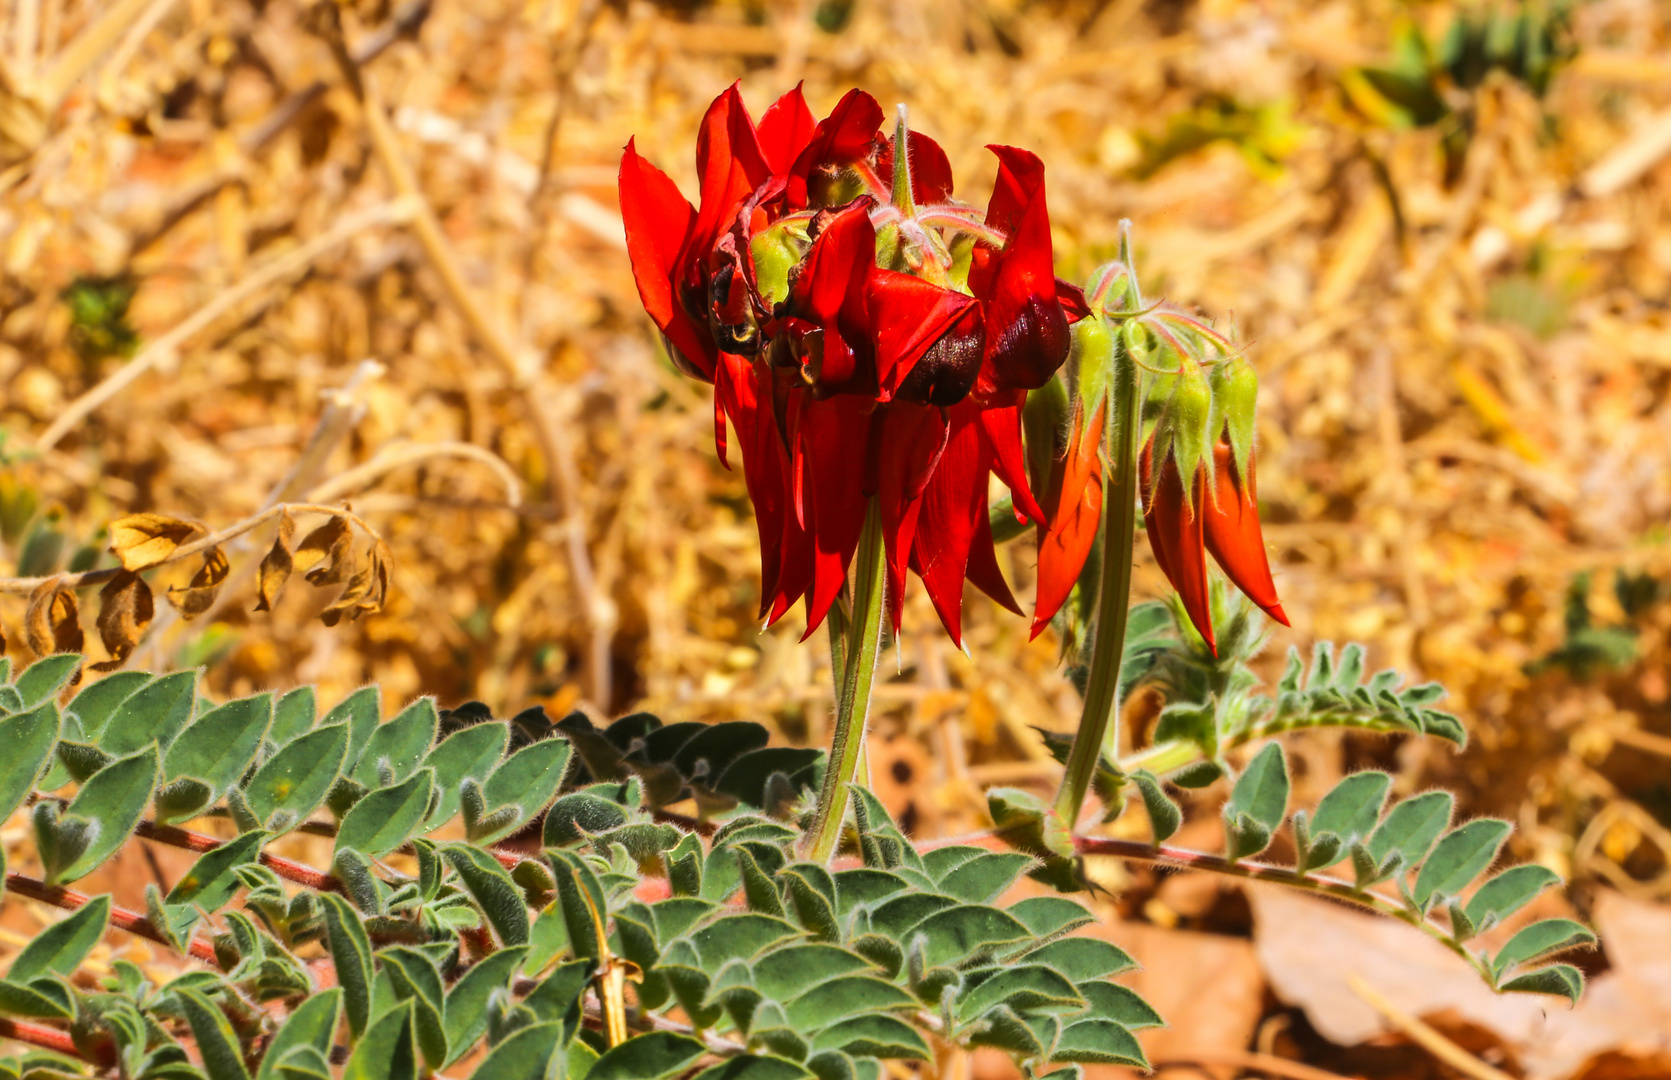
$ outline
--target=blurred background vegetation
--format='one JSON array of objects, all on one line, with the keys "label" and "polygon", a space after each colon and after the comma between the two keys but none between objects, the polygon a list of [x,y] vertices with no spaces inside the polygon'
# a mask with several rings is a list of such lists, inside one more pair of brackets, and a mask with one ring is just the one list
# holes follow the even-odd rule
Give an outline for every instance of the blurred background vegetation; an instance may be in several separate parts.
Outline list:
[{"label": "blurred background vegetation", "polygon": [[[1592,975],[1619,968],[1601,897],[1671,941],[1671,10],[1660,0],[1475,4],[1378,0],[672,0],[150,0],[78,83],[31,113],[29,84],[110,5],[89,0],[9,0],[0,58],[0,563],[17,578],[109,566],[107,522],[151,510],[226,528],[280,499],[347,500],[388,542],[394,576],[386,608],[327,630],[315,619],[335,594],[297,581],[272,613],[250,613],[269,527],[226,545],[232,572],[215,606],[189,623],[162,605],[133,666],[203,665],[222,694],[317,681],[327,702],[374,678],[391,704],[410,694],[609,715],[644,707],[670,720],[757,719],[791,742],[821,743],[828,720],[829,660],[792,616],[759,633],[757,546],[741,476],[716,463],[709,393],[668,366],[633,291],[612,182],[628,136],[694,196],[694,126],[710,99],[735,79],[756,112],[799,80],[819,116],[851,85],[898,102],[950,153],[961,199],[984,204],[994,167],[984,143],[1026,145],[1045,159],[1060,273],[1079,280],[1111,254],[1119,218],[1132,218],[1147,290],[1237,325],[1263,378],[1259,471],[1267,538],[1293,629],[1274,635],[1270,656],[1323,639],[1364,641],[1375,665],[1445,682],[1474,739],[1463,754],[1422,742],[1318,734],[1294,742],[1303,800],[1355,766],[1394,766],[1406,786],[1452,785],[1465,811],[1515,819],[1518,851],[1573,878],[1563,904],[1604,922]],[[1079,711],[1049,636],[1028,644],[1026,623],[972,597],[964,656],[914,587],[879,695],[871,771],[889,805],[926,837],[980,827],[985,783],[1053,785],[1057,770],[1035,728],[1065,731]],[[1104,869],[1123,933],[1236,980],[1204,1019],[1151,997],[1173,1023],[1174,1055],[1277,1051],[1368,1076],[1455,1075],[1392,1032],[1355,1051],[1259,947],[1260,902],[1213,883]],[[1458,1039],[1515,1075],[1661,1076],[1648,1020],[1555,1057],[1459,1005]],[[26,660],[23,589],[0,598],[11,655]],[[1017,589],[1030,591],[1033,555],[1025,540],[1000,551]],[[1142,698],[1127,705],[1135,740],[1154,710]],[[1136,589],[1157,596],[1164,578],[1145,560]],[[1658,1016],[1671,1031],[1671,976],[1661,976]],[[158,582],[184,586],[196,566],[178,566]]]}]

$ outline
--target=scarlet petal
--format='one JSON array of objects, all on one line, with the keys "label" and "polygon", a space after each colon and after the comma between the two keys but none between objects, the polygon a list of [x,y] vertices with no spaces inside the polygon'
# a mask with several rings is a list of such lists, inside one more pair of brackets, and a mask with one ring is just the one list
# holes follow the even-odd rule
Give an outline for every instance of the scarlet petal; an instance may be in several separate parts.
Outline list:
[{"label": "scarlet petal", "polygon": [[1089,316],[1090,310],[1083,291],[1081,287],[1057,277],[1056,282],[1056,296],[1064,311],[1067,321],[1071,324]]},{"label": "scarlet petal", "polygon": [[923,493],[935,470],[947,443],[949,426],[941,409],[896,401],[880,412],[881,435],[876,463],[879,499],[888,566],[887,601],[894,631],[899,629],[905,581],[905,572],[918,524]]},{"label": "scarlet petal", "polygon": [[1016,615],[1023,615],[1022,610],[1004,577],[998,562],[989,514],[982,513],[976,520],[975,531],[970,548],[967,570],[968,580],[990,598]]},{"label": "scarlet petal", "polygon": [[1258,515],[1254,458],[1250,455],[1245,483],[1237,484],[1231,447],[1221,441],[1214,449],[1216,500],[1209,500],[1204,507],[1204,540],[1207,548],[1232,582],[1277,622],[1285,626],[1290,625],[1276,593]]},{"label": "scarlet petal", "polygon": [[843,168],[867,156],[883,119],[883,110],[872,96],[855,88],[847,93],[827,117],[817,124],[811,140],[798,156],[790,170],[787,185],[787,200],[791,209],[805,209],[809,204],[809,179],[817,172],[828,167]]},{"label": "scarlet petal", "polygon": [[[1216,646],[1211,619],[1204,547],[1204,470],[1198,469],[1193,479],[1195,513],[1186,505],[1182,483],[1175,461],[1170,453],[1163,464],[1145,512],[1146,530],[1157,561],[1179,595],[1192,622],[1215,656]],[[1146,446],[1142,460],[1143,486],[1147,491],[1152,467],[1152,449]]]},{"label": "scarlet petal", "polygon": [[[914,276],[876,267],[870,272],[867,284],[868,319],[876,338],[876,363],[880,393],[885,400],[892,397],[928,351],[959,322],[978,317],[978,307],[973,298]],[[960,400],[975,374],[969,371]]]},{"label": "scarlet petal", "polygon": [[[913,198],[918,205],[930,205],[947,202],[953,193],[953,175],[947,155],[937,142],[914,129],[909,134],[910,158]],[[892,140],[883,143],[877,157],[876,168],[878,174],[885,179],[891,178],[894,167]]]},{"label": "scarlet petal", "polygon": [[678,302],[675,283],[680,270],[680,256],[692,231],[696,213],[671,179],[637,153],[634,141],[629,141],[623,153],[619,174],[619,196],[629,256],[641,301],[650,317],[666,337],[675,363],[689,375],[713,381],[716,349],[705,326],[699,326]]},{"label": "scarlet petal", "polygon": [[813,374],[822,393],[875,393],[873,338],[866,307],[867,282],[874,269],[875,232],[868,215],[868,200],[858,200],[834,216],[818,235],[796,281],[793,299],[794,310],[823,329],[822,357]]},{"label": "scarlet petal", "polygon": [[982,436],[979,405],[969,400],[947,411],[950,424],[946,446],[922,496],[913,551],[913,563],[950,637],[961,646],[961,622],[963,591],[976,531],[987,520],[986,487],[992,459]]},{"label": "scarlet petal", "polygon": [[771,175],[752,121],[742,100],[737,83],[733,84],[711,104],[699,128],[696,155],[701,187],[700,209],[691,236],[692,249],[685,253],[686,262],[704,259],[708,249],[726,228],[744,200]]},{"label": "scarlet petal", "polygon": [[761,549],[762,575],[761,612],[764,616],[776,592],[781,574],[786,518],[794,517],[789,512],[788,459],[769,405],[764,398],[754,365],[747,359],[730,354],[721,354],[715,398],[738,429],[746,485],[754,508]]},{"label": "scarlet petal", "polygon": [[1053,489],[1045,498],[1050,523],[1040,538],[1035,612],[1031,634],[1035,638],[1049,623],[1069,595],[1092,548],[1101,520],[1104,493],[1101,460],[1098,452],[1106,408],[1101,403],[1089,423],[1084,422],[1083,410],[1076,410],[1075,423],[1065,457],[1052,468]]},{"label": "scarlet petal", "polygon": [[804,97],[802,83],[798,83],[794,89],[785,94],[764,113],[758,127],[758,140],[764,157],[773,175],[787,174],[800,154],[811,141],[815,123]]},{"label": "scarlet petal", "polygon": [[983,439],[990,452],[992,462],[991,469],[1010,488],[1014,505],[1019,512],[1033,522],[1044,522],[1047,517],[1036,501],[1028,483],[1022,445],[1022,411],[1026,398],[1026,390],[996,392],[979,405],[978,414]]},{"label": "scarlet petal", "polygon": [[855,395],[840,395],[821,400],[806,401],[799,416],[796,449],[803,475],[810,520],[808,529],[814,542],[812,582],[807,593],[808,636],[819,627],[845,581],[849,565],[857,547],[867,508],[864,482],[874,402]]},{"label": "scarlet petal", "polygon": [[1008,234],[1009,239],[1002,251],[971,275],[972,289],[985,301],[987,334],[986,356],[1000,386],[1028,389],[1042,387],[1066,359],[1070,343],[1067,317],[1057,295],[1048,213],[1044,192],[1042,163],[1030,152],[1011,147],[990,146],[1000,159],[999,179],[989,205],[987,221]]}]

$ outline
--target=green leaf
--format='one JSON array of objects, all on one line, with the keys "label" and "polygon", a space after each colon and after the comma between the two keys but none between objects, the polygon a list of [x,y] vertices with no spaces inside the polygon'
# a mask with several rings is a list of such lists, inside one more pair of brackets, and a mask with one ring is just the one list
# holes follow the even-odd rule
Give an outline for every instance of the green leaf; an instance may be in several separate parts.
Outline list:
[{"label": "green leaf", "polygon": [[805,1080],[815,1075],[801,1064],[782,1057],[744,1054],[719,1063],[697,1074],[694,1080]]},{"label": "green leaf", "polygon": [[423,769],[396,785],[371,792],[354,805],[341,821],[336,840],[337,849],[350,848],[372,856],[382,855],[404,844],[420,829],[427,814],[433,792],[433,770]]},{"label": "green leaf", "polygon": [[871,926],[874,931],[899,941],[906,941],[906,933],[932,914],[955,906],[956,902],[952,898],[933,893],[911,892],[886,901],[871,912]]},{"label": "green leaf", "polygon": [[1025,964],[1004,968],[963,995],[956,1003],[956,1016],[959,1021],[967,1021],[1002,1003],[1018,1011],[1029,1010],[1056,1013],[1071,1013],[1080,1011],[1088,1004],[1072,981],[1051,967],[1037,964]]},{"label": "green leaf", "polygon": [[1388,856],[1396,852],[1403,856],[1405,867],[1413,866],[1423,858],[1448,824],[1454,803],[1453,797],[1449,792],[1435,791],[1404,800],[1395,806],[1368,839],[1366,848],[1378,864],[1385,862]]},{"label": "green leaf", "polygon": [[64,818],[79,818],[91,824],[91,835],[83,849],[65,865],[48,867],[48,883],[61,884],[76,880],[94,870],[126,843],[146,809],[157,783],[160,771],[157,748],[153,745],[127,757],[116,760],[88,780],[65,810]]},{"label": "green leaf", "polygon": [[192,1031],[204,1071],[210,1080],[249,1080],[249,1074],[244,1065],[239,1044],[225,1015],[206,998],[194,990],[180,988],[172,990]]},{"label": "green leaf", "polygon": [[315,689],[310,685],[298,688],[283,695],[275,704],[273,720],[267,738],[276,745],[281,746],[313,728],[317,710]]},{"label": "green leaf", "polygon": [[108,922],[111,905],[110,895],[99,895],[72,914],[37,933],[16,957],[7,973],[7,979],[19,984],[26,983],[40,976],[54,974],[71,976],[102,937]]},{"label": "green leaf", "polygon": [[49,701],[27,711],[0,718],[0,745],[7,749],[0,756],[0,821],[6,820],[31,792],[47,765],[60,733],[60,716],[55,705]]},{"label": "green leaf", "polygon": [[515,807],[515,812],[489,830],[470,837],[472,842],[486,844],[510,834],[547,807],[557,793],[567,769],[571,748],[567,740],[547,738],[525,747],[510,756],[496,769],[483,786],[484,803],[489,813],[505,807]]},{"label": "green leaf", "polygon": [[147,673],[122,671],[110,674],[82,689],[64,710],[66,715],[73,715],[77,718],[83,738],[94,741],[101,734],[116,710],[124,701],[153,680],[153,676]]},{"label": "green leaf", "polygon": [[413,775],[434,743],[439,723],[438,713],[433,698],[425,697],[413,702],[392,719],[376,728],[366,743],[357,763],[349,775],[369,789],[397,785]]},{"label": "green leaf", "polygon": [[527,946],[519,946],[497,950],[470,967],[446,995],[444,1011],[445,1031],[449,1048],[449,1064],[470,1051],[487,1028],[489,1002],[493,992],[507,988],[528,952]]},{"label": "green leaf", "polygon": [[1034,936],[1042,940],[1066,933],[1095,921],[1096,917],[1082,905],[1065,897],[1053,896],[1037,896],[1018,901],[1004,910],[1021,921]]},{"label": "green leaf", "polygon": [[1308,859],[1302,871],[1324,869],[1345,857],[1350,845],[1367,837],[1375,827],[1391,784],[1391,777],[1384,772],[1366,771],[1347,776],[1334,786],[1319,803],[1314,817],[1309,823],[1312,836],[1332,835],[1337,838],[1330,850]]},{"label": "green leaf", "polygon": [[261,694],[253,697],[236,700],[213,709],[189,725],[170,747],[164,759],[163,780],[168,781],[183,777],[194,779],[207,786],[211,794],[204,804],[219,799],[227,789],[241,778],[259,751],[272,719],[272,694]]},{"label": "green leaf", "polygon": [[347,900],[333,893],[323,893],[318,896],[324,908],[326,939],[333,961],[338,982],[342,989],[345,1011],[353,1035],[358,1038],[366,1032],[371,1012],[373,968],[370,941],[357,913]]},{"label": "green leaf", "polygon": [[1512,979],[1502,985],[1500,989],[1506,992],[1524,992],[1539,993],[1565,997],[1574,1005],[1583,992],[1584,976],[1578,968],[1565,964],[1557,964],[1527,972]]},{"label": "green leaf", "polygon": [[838,915],[845,916],[859,906],[873,907],[887,899],[905,892],[912,885],[904,878],[892,872],[864,867],[836,871],[832,876],[836,887]]},{"label": "green leaf", "polygon": [[805,993],[815,985],[845,976],[875,970],[868,961],[849,950],[827,943],[793,944],[772,951],[754,961],[752,967],[755,988],[766,998],[779,1001],[788,1001]]},{"label": "green leaf", "polygon": [[255,819],[276,832],[286,830],[306,819],[324,800],[334,783],[345,760],[350,734],[349,725],[337,723],[310,732],[288,743],[259,768],[243,794]]},{"label": "green leaf", "polygon": [[813,1030],[831,1017],[851,1016],[871,1012],[884,1012],[911,1008],[919,1004],[909,992],[892,983],[871,975],[855,974],[831,979],[812,987],[785,1005],[785,1013],[791,1025],[800,1030]]},{"label": "green leaf", "polygon": [[1031,856],[1015,852],[987,852],[967,861],[950,872],[938,882],[938,891],[967,903],[980,904],[990,903],[998,898],[1034,860]]},{"label": "green leaf", "polygon": [[471,1076],[488,1080],[550,1080],[564,1033],[561,1023],[541,1023],[520,1029],[496,1045]]},{"label": "green leaf", "polygon": [[1062,973],[1076,984],[1095,979],[1103,979],[1131,969],[1137,966],[1130,956],[1112,944],[1097,938],[1072,937],[1058,939],[1031,951],[1020,957],[1018,962],[1047,965]]},{"label": "green leaf", "polygon": [[480,909],[504,946],[526,945],[530,937],[531,922],[522,893],[497,859],[481,848],[456,842],[441,848],[442,854],[452,866],[471,897]]},{"label": "green leaf", "polygon": [[601,1055],[586,1076],[586,1080],[657,1080],[675,1075],[697,1060],[707,1049],[702,1042],[691,1037],[670,1032],[656,1031],[631,1038]]},{"label": "green leaf", "polygon": [[794,791],[814,786],[825,756],[824,751],[816,748],[766,747],[742,755],[731,762],[714,782],[713,791],[736,799],[750,806],[760,807],[765,804],[767,784],[775,774],[789,779]]},{"label": "green leaf", "polygon": [[769,947],[790,938],[799,939],[804,937],[803,931],[786,920],[750,913],[721,917],[690,934],[690,940],[702,962],[703,969],[711,976],[731,960],[748,960]]},{"label": "green leaf", "polygon": [[1140,1044],[1130,1031],[1112,1020],[1101,1018],[1092,1018],[1073,1023],[1064,1028],[1051,1056],[1054,1062],[1126,1065],[1147,1070],[1148,1062]]},{"label": "green leaf", "polygon": [[928,916],[910,930],[908,940],[913,940],[919,935],[925,936],[924,962],[927,967],[945,966],[968,967],[980,962],[1000,948],[1029,940],[1033,937],[1024,924],[1000,909],[976,905],[958,905]]},{"label": "green leaf", "polygon": [[355,1047],[343,1072],[343,1080],[417,1080],[419,1073],[418,1055],[414,1040],[414,1003],[402,1002],[377,1018]]},{"label": "green leaf", "polygon": [[548,810],[543,830],[543,844],[548,847],[560,847],[580,842],[590,834],[602,833],[625,824],[627,817],[626,808],[611,800],[589,792],[580,791],[569,794],[557,799]]},{"label": "green leaf", "polygon": [[986,849],[974,845],[964,844],[953,844],[930,849],[922,853],[924,872],[932,879],[937,882],[948,873],[972,859],[986,853]]},{"label": "green leaf", "polygon": [[1150,822],[1153,839],[1156,844],[1163,843],[1176,833],[1182,822],[1182,813],[1178,805],[1166,795],[1158,778],[1147,770],[1136,770],[1129,777],[1137,786]]},{"label": "green leaf", "polygon": [[1546,867],[1535,864],[1526,864],[1505,870],[1487,881],[1469,900],[1465,909],[1466,916],[1476,927],[1484,929],[1488,919],[1498,923],[1528,903],[1546,888],[1561,881],[1558,875]]},{"label": "green leaf", "polygon": [[115,757],[128,756],[154,742],[165,751],[190,720],[196,701],[197,671],[184,671],[160,677],[122,702],[96,741],[98,748]]},{"label": "green leaf", "polygon": [[[1285,817],[1290,788],[1285,756],[1280,743],[1270,742],[1258,752],[1237,780],[1223,809],[1229,844],[1229,856],[1232,861],[1257,853],[1267,846],[1273,833]],[[1258,828],[1247,827],[1249,820]]]},{"label": "green leaf", "polygon": [[813,1037],[812,1046],[814,1051],[839,1050],[854,1056],[887,1059],[902,1059],[931,1060],[931,1053],[925,1040],[912,1026],[893,1016],[874,1014],[848,1018],[824,1028]]},{"label": "green leaf", "polygon": [[413,1021],[414,1031],[421,1053],[430,1068],[439,1068],[448,1056],[448,1045],[442,1018],[444,995],[440,974],[435,965],[425,954],[411,947],[400,946],[386,949],[377,955],[397,999],[414,1003]]},{"label": "green leaf", "polygon": [[61,983],[42,980],[31,987],[0,978],[0,1015],[11,1015],[29,1018],[50,1019],[70,1019],[76,1014],[73,1002]]},{"label": "green leaf", "polygon": [[1440,840],[1424,863],[1414,885],[1412,896],[1418,908],[1425,911],[1433,900],[1455,897],[1491,864],[1512,829],[1508,822],[1494,819],[1479,819],[1469,822],[1450,832]]},{"label": "green leaf", "polygon": [[431,830],[449,821],[459,813],[462,783],[468,778],[483,784],[503,755],[509,738],[508,725],[502,722],[478,724],[455,732],[434,748],[423,762],[424,767],[435,769],[435,783],[442,796],[428,820]]},{"label": "green leaf", "polygon": [[1572,920],[1558,918],[1539,921],[1522,929],[1507,942],[1491,961],[1492,970],[1499,977],[1516,966],[1547,955],[1576,947],[1594,945],[1597,938],[1589,929]]},{"label": "green leaf", "polygon": [[19,675],[12,685],[22,700],[19,710],[33,708],[53,698],[70,680],[81,666],[82,657],[76,654],[54,654],[38,660]]},{"label": "green leaf", "polygon": [[1130,1029],[1164,1026],[1164,1020],[1156,1010],[1136,992],[1127,987],[1107,981],[1097,980],[1080,983],[1077,987],[1088,1003],[1088,1016],[1110,1019]]},{"label": "green leaf", "polygon": [[212,913],[229,901],[241,883],[236,872],[239,867],[258,862],[262,846],[268,835],[264,830],[254,830],[243,834],[203,854],[169,892],[165,902],[170,906],[192,904]]},{"label": "green leaf", "polygon": [[333,987],[310,995],[301,1002],[272,1036],[266,1048],[256,1080],[278,1080],[278,1065],[290,1051],[299,1047],[310,1047],[323,1056],[329,1053],[339,1017],[343,992],[340,987]]},{"label": "green leaf", "polygon": [[357,763],[366,744],[378,727],[381,715],[380,694],[379,688],[375,684],[361,688],[331,709],[321,720],[319,726],[324,727],[345,722],[348,726],[348,741],[344,767],[349,770]]}]

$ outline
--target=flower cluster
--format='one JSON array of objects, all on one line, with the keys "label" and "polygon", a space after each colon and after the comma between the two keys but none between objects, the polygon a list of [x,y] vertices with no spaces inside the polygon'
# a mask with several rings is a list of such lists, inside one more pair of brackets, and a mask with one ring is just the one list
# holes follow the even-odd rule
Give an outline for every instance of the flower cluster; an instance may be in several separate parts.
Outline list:
[{"label": "flower cluster", "polygon": [[855,89],[816,124],[798,86],[753,121],[735,85],[715,100],[702,121],[696,151],[701,201],[693,208],[667,176],[626,145],[618,181],[628,247],[641,298],[680,370],[714,384],[718,451],[726,459],[726,419],[736,430],[760,534],[763,580],[761,613],[770,623],[804,597],[809,633],[820,624],[841,589],[872,505],[879,515],[886,554],[889,614],[897,630],[907,565],[920,576],[948,632],[959,642],[965,580],[1020,613],[997,564],[987,507],[988,479],[995,473],[1011,490],[1017,512],[1037,522],[1045,518],[1028,486],[1020,434],[1026,394],[1050,381],[1069,353],[1070,325],[1087,313],[1080,290],[1055,279],[1042,163],[1027,150],[994,145],[999,175],[985,212],[954,200],[949,159],[934,141],[908,129],[902,107],[892,140],[881,134],[885,114],[871,96]]}]

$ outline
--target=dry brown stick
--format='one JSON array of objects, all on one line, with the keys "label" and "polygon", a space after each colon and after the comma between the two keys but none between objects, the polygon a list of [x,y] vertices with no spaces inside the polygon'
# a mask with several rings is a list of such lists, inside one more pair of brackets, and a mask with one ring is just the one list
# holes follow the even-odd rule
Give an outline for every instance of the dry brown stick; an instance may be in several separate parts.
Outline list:
[{"label": "dry brown stick", "polygon": [[1479,1059],[1427,1024],[1396,1006],[1357,975],[1348,975],[1348,988],[1392,1025],[1425,1049],[1442,1063],[1475,1080],[1513,1080],[1508,1074]]},{"label": "dry brown stick", "polygon": [[1174,1057],[1152,1060],[1151,1067],[1156,1071],[1172,1068],[1200,1068],[1204,1071],[1227,1067],[1258,1072],[1288,1080],[1344,1080],[1339,1074],[1274,1055],[1254,1051],[1220,1050],[1192,1050]]},{"label": "dry brown stick", "polygon": [[441,283],[444,293],[482,347],[507,375],[532,427],[544,461],[553,502],[561,508],[569,566],[591,631],[590,686],[593,699],[607,709],[611,698],[611,650],[617,616],[613,604],[599,592],[586,540],[584,511],[580,501],[578,468],[566,433],[549,407],[550,392],[539,376],[539,361],[524,344],[513,340],[492,317],[471,288],[436,215],[403,152],[373,83],[357,65],[343,40],[335,6],[327,3],[315,7],[343,76],[359,97],[365,124],[374,152],[400,198],[414,204],[411,227]]},{"label": "dry brown stick", "polygon": [[222,293],[159,338],[153,341],[130,361],[68,405],[36,442],[36,450],[49,450],[87,416],[112,400],[142,375],[172,357],[180,346],[234,307],[291,274],[304,269],[325,252],[369,228],[405,219],[414,209],[409,203],[398,199],[348,217],[326,233],[278,257]]}]

